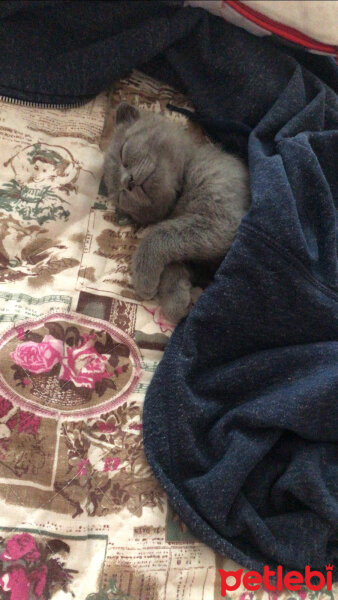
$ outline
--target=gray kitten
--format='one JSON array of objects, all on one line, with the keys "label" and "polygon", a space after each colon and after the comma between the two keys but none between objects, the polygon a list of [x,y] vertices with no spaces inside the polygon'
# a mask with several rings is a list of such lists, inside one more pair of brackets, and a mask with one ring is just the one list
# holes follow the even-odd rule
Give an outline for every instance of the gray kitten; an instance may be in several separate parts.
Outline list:
[{"label": "gray kitten", "polygon": [[144,226],[150,225],[133,258],[133,284],[136,292],[142,299],[152,299],[157,293],[164,313],[171,322],[176,323],[188,313],[193,299],[192,272],[188,265],[194,262],[214,262],[222,259],[230,247],[242,218],[249,206],[248,170],[238,158],[225,152],[210,144],[198,144],[180,127],[160,115],[140,113],[136,108],[123,102],[117,109],[114,134],[106,153],[104,165],[104,178],[110,198],[118,209],[132,217],[134,221]]}]

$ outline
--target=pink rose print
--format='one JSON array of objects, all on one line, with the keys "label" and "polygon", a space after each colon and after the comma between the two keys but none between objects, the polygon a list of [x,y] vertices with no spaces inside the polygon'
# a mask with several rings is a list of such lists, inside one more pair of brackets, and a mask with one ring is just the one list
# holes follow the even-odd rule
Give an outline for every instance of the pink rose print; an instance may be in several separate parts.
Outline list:
[{"label": "pink rose print", "polygon": [[100,422],[98,425],[98,430],[101,432],[107,433],[111,433],[115,431],[117,429],[115,425],[112,423],[108,423]]},{"label": "pink rose print", "polygon": [[169,331],[173,331],[175,327],[175,325],[169,322],[164,315],[162,310],[159,306],[155,309],[151,309],[144,307],[146,311],[152,315],[154,320],[155,324],[159,325],[162,333],[165,333]]},{"label": "pink rose print", "polygon": [[80,459],[77,464],[77,477],[85,476],[87,473],[89,462],[89,460],[87,459]]},{"label": "pink rose print", "polygon": [[3,574],[0,578],[0,585],[2,589],[6,592],[10,592],[10,600],[29,600],[29,581],[24,570],[21,566],[20,568],[14,568],[7,572]]},{"label": "pink rose print", "polygon": [[[19,434],[23,432],[29,434],[37,435],[40,426],[41,420],[40,418],[30,413],[13,408],[12,404],[4,398],[0,397],[0,439],[4,437],[10,437],[10,433],[17,425],[17,431]],[[5,430],[8,430],[9,435],[4,435]]]},{"label": "pink rose print", "polygon": [[21,326],[17,328],[17,335],[18,339],[24,339],[24,336],[25,332],[23,327]]},{"label": "pink rose print", "polygon": [[28,561],[32,561],[36,560],[40,558],[40,554],[38,550],[33,536],[27,533],[23,533],[12,536],[7,542],[5,551],[0,555],[0,559],[7,562],[17,560],[23,557]]},{"label": "pink rose print", "polygon": [[93,338],[89,336],[83,336],[83,343],[77,348],[65,346],[65,355],[62,361],[60,376],[60,380],[71,381],[77,387],[83,387],[91,389],[95,389],[95,383],[100,381],[105,378],[110,378],[111,374],[107,369],[107,365],[108,355],[100,354],[95,348]]},{"label": "pink rose print", "polygon": [[28,434],[37,435],[41,422],[41,418],[36,416],[31,413],[20,411],[19,415],[18,430],[17,428],[18,433],[23,433],[23,432]]},{"label": "pink rose print", "polygon": [[69,546],[60,540],[49,540],[45,546],[42,542],[36,542],[33,536],[27,533],[22,533],[11,537],[6,543],[5,549],[3,549],[4,540],[1,541],[2,551],[0,558],[0,562],[3,566],[3,571],[0,572],[0,597],[9,600],[46,600],[52,596],[56,585],[68,594],[68,585],[73,579],[73,574],[78,571],[65,568],[65,563],[55,556],[61,548],[67,552],[71,552]]},{"label": "pink rose print", "polygon": [[63,342],[50,335],[46,335],[40,343],[31,341],[20,344],[10,355],[14,362],[29,372],[37,374],[46,372],[51,370],[55,365],[61,361],[63,353]]},{"label": "pink rose print", "polygon": [[106,472],[116,471],[120,463],[120,459],[117,457],[109,457],[109,456],[105,458],[104,463],[104,467],[103,471]]},{"label": "pink rose print", "polygon": [[129,429],[132,430],[138,431],[142,429],[143,428],[142,424],[138,423],[140,424],[134,423],[136,424],[129,425]]},{"label": "pink rose print", "polygon": [[6,415],[12,407],[12,404],[6,399],[1,396],[0,397],[0,418]]},{"label": "pink rose print", "polygon": [[44,565],[38,570],[36,570],[29,573],[29,579],[30,583],[34,590],[35,596],[39,599],[42,595],[46,585],[47,574],[48,570],[46,565]]}]

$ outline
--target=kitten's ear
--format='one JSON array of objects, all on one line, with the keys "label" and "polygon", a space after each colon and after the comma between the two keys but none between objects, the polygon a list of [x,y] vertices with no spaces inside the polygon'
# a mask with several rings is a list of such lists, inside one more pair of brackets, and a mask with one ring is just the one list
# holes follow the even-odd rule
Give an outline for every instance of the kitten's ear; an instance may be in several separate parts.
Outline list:
[{"label": "kitten's ear", "polygon": [[140,114],[137,108],[123,101],[117,108],[116,113],[116,123],[117,125],[122,123],[130,125],[140,117]]}]

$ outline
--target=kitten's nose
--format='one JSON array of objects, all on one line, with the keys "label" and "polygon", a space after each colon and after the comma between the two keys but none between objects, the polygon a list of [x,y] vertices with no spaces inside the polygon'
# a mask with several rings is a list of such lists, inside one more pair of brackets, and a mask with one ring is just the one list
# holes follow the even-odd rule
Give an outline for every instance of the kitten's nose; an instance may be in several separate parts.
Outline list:
[{"label": "kitten's nose", "polygon": [[121,182],[124,188],[125,188],[130,191],[135,187],[135,183],[132,176],[133,175],[126,174],[122,176]]}]

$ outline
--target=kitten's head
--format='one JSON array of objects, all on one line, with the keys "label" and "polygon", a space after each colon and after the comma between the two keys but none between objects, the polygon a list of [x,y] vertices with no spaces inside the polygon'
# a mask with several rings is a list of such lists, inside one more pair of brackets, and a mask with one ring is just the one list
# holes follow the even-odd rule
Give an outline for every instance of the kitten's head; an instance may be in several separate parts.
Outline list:
[{"label": "kitten's head", "polygon": [[169,215],[175,205],[175,201],[182,187],[185,157],[185,145],[184,136],[178,128],[164,117],[153,114],[142,114],[134,107],[126,103],[121,103],[117,109],[114,134],[106,153],[104,167],[104,178],[108,191],[109,199],[123,212],[131,216],[134,221],[143,225],[161,221]]}]

